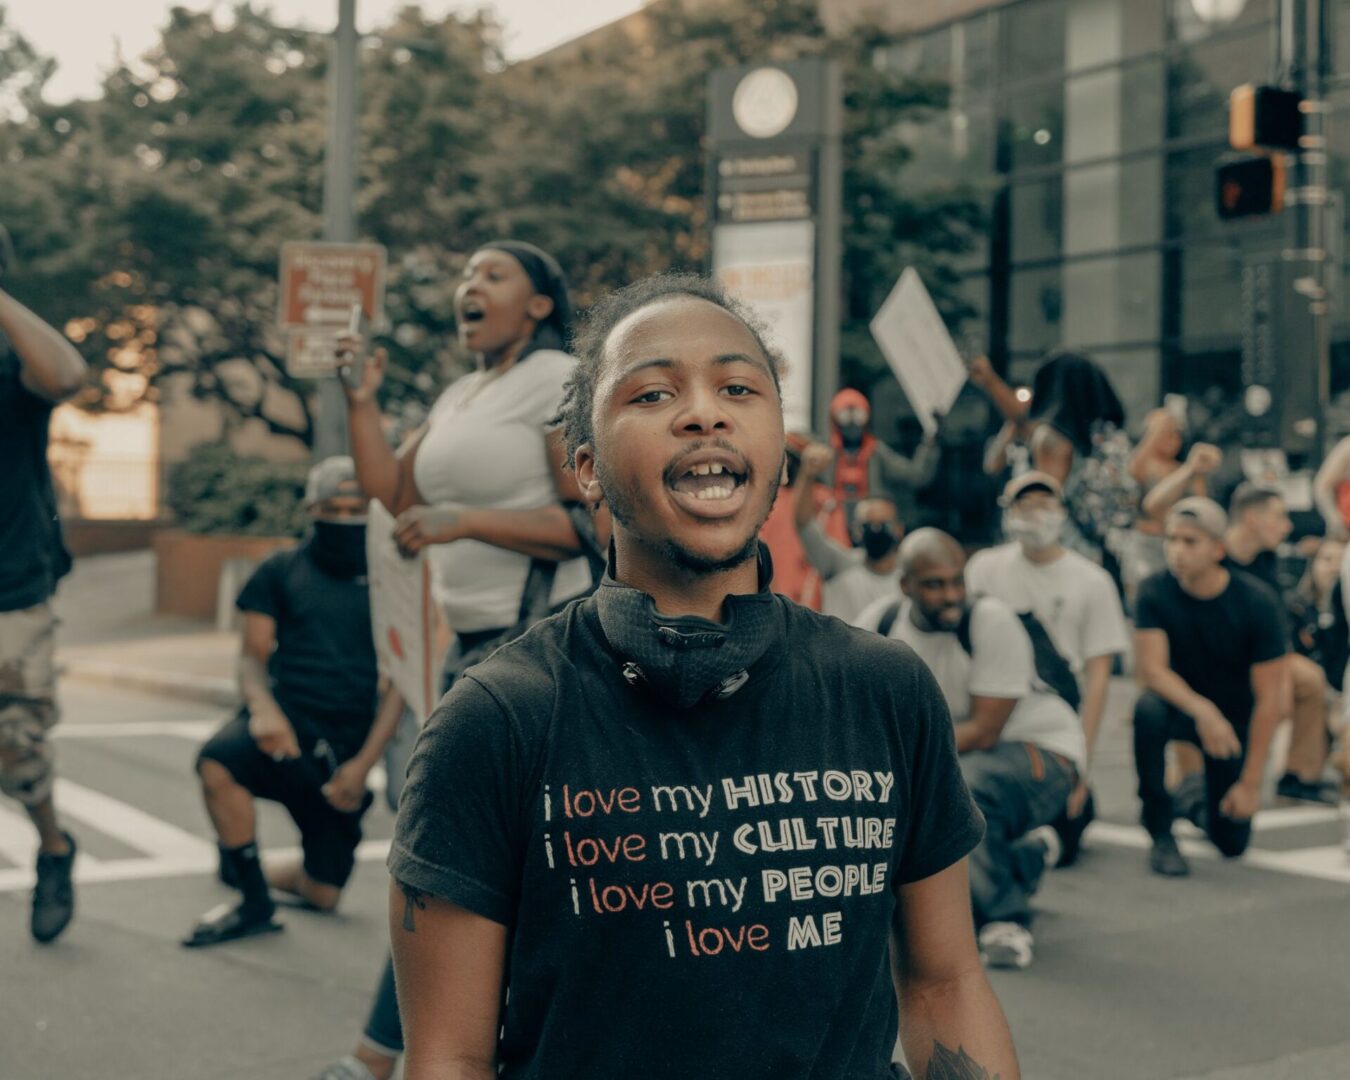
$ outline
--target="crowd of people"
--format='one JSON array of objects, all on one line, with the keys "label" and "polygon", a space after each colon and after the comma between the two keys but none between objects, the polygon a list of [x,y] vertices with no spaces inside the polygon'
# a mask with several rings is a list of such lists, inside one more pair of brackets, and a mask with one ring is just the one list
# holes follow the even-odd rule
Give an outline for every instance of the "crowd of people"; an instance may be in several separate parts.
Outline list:
[{"label": "crowd of people", "polygon": [[[1001,545],[914,524],[916,497],[937,476],[940,442],[930,433],[908,458],[873,435],[867,396],[846,388],[831,401],[829,437],[783,431],[778,361],[755,317],[709,280],[681,274],[645,279],[598,301],[578,329],[560,266],[538,247],[510,240],[485,244],[468,262],[454,298],[460,342],[478,364],[446,389],[396,450],[377,402],[389,357],[353,334],[338,343],[352,454],[315,465],[304,498],[312,524],[300,545],[265,559],[241,590],[240,709],[201,748],[195,768],[219,848],[219,881],[239,896],[198,918],[182,942],[195,949],[282,930],[277,905],[333,911],[353,871],[372,770],[384,758],[398,823],[390,854],[392,955],[379,974],[366,1028],[320,1080],[388,1080],[406,1051],[406,1076],[512,1076],[855,1075],[889,1058],[898,1032],[915,1075],[1018,1075],[1011,1039],[983,969],[1032,963],[1034,894],[1047,871],[1075,863],[1096,808],[1091,775],[1113,675],[1132,668],[1140,689],[1130,721],[1149,869],[1172,878],[1189,872],[1172,827],[1186,817],[1227,857],[1246,850],[1278,726],[1291,725],[1277,795],[1334,803],[1333,752],[1350,643],[1344,599],[1350,512],[1350,440],[1330,453],[1313,487],[1326,525],[1296,542],[1282,491],[1251,478],[1222,490],[1223,450],[1189,437],[1175,402],[1148,414],[1136,442],[1109,378],[1085,355],[1049,355],[1028,388],[1013,388],[980,356],[969,374],[1004,419],[983,460],[1000,485]],[[76,843],[57,821],[48,733],[56,718],[50,597],[66,568],[44,450],[49,409],[84,378],[83,362],[59,334],[0,292],[0,442],[14,466],[0,475],[0,500],[21,510],[0,524],[0,782],[29,811],[40,839],[31,934],[48,943],[71,921]],[[372,638],[365,515],[375,500],[392,516],[399,550],[426,557],[449,641],[439,706],[417,717],[379,666]],[[256,798],[284,805],[302,836],[300,860],[263,865],[255,823]],[[412,759],[390,757],[421,726]]]}]

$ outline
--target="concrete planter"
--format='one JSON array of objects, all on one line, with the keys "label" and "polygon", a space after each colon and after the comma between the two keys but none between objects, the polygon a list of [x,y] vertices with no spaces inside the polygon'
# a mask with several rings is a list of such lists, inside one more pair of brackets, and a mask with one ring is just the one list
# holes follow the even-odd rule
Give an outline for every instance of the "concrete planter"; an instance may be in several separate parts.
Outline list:
[{"label": "concrete planter", "polygon": [[[294,545],[298,541],[289,537],[272,537],[194,534],[178,530],[162,530],[154,534],[152,546],[156,556],[156,612],[209,620],[216,619],[220,601],[222,568],[237,568],[241,561],[256,563],[276,550]],[[243,585],[241,580],[235,583],[236,588]]]}]

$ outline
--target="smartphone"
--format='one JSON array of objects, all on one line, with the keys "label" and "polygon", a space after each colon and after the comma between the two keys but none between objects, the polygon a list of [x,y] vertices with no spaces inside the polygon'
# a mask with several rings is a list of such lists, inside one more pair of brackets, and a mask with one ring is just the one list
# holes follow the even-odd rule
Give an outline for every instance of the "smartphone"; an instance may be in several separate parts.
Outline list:
[{"label": "smartphone", "polygon": [[354,302],[350,308],[348,324],[345,329],[345,334],[362,337],[363,348],[347,362],[338,364],[338,375],[354,390],[361,385],[366,357],[366,351],[369,347],[368,337],[369,321],[366,317],[361,302]]}]

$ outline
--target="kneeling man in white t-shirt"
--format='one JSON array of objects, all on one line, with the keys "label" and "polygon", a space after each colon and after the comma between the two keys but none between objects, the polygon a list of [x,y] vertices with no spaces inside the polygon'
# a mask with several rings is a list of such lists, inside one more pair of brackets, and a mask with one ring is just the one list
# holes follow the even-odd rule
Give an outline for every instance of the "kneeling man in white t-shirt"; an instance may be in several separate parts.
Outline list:
[{"label": "kneeling man in white t-shirt", "polygon": [[904,599],[900,606],[880,600],[862,613],[856,624],[909,644],[933,672],[951,711],[963,775],[987,821],[986,837],[970,858],[972,901],[982,955],[990,966],[1026,967],[1032,959],[1031,899],[1054,852],[1049,845],[1016,842],[1032,830],[1050,824],[1061,814],[1087,763],[1082,726],[1072,706],[1037,679],[1032,642],[1016,612],[992,596],[967,602],[964,550],[952,537],[936,529],[921,529],[908,536],[900,548],[900,581]]}]

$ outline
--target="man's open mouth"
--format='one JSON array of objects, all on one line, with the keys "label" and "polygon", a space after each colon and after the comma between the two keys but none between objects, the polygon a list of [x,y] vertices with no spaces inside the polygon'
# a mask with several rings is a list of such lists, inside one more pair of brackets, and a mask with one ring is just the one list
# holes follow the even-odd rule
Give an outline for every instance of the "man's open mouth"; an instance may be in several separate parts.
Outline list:
[{"label": "man's open mouth", "polygon": [[482,320],[485,316],[485,308],[478,301],[472,300],[467,300],[461,304],[460,311],[460,319],[465,322],[474,322]]},{"label": "man's open mouth", "polygon": [[727,454],[710,459],[699,456],[703,459],[679,465],[669,485],[673,490],[702,502],[717,502],[731,499],[737,489],[746,483],[747,472]]}]

